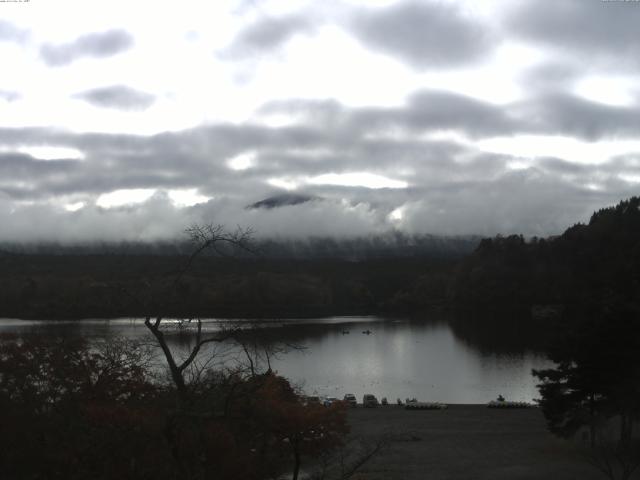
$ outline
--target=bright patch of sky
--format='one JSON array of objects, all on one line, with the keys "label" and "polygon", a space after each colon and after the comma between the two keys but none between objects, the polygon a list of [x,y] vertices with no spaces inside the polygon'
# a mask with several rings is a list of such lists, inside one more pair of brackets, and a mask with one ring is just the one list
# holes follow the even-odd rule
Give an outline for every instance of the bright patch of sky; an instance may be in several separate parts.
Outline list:
[{"label": "bright patch of sky", "polygon": [[321,175],[307,179],[307,183],[319,185],[331,185],[351,187],[363,187],[373,189],[387,188],[400,189],[407,188],[408,182],[393,179],[380,175],[364,172],[353,172],[351,173],[345,173],[341,174],[331,173]]},{"label": "bright patch of sky", "polygon": [[83,159],[84,155],[82,152],[76,149],[64,147],[42,146],[24,146],[17,148],[18,151],[32,156],[40,160],[74,159]]},{"label": "bright patch of sky", "polygon": [[168,195],[173,204],[178,207],[184,207],[193,206],[201,203],[205,203],[212,198],[200,194],[197,189],[184,189],[180,190],[169,190]]},{"label": "bright patch of sky", "polygon": [[151,198],[156,191],[155,189],[122,189],[100,195],[96,201],[96,205],[102,208],[110,208],[119,207],[141,203],[142,203]]},{"label": "bright patch of sky", "polygon": [[590,100],[614,106],[620,106],[625,107],[633,105],[637,100],[637,79],[621,77],[589,76],[579,81],[575,88],[575,92],[579,95]]},{"label": "bright patch of sky", "polygon": [[244,153],[235,156],[228,160],[227,164],[231,169],[236,170],[245,170],[254,166],[255,160],[255,153]]},{"label": "bright patch of sky", "polygon": [[395,209],[389,214],[389,218],[393,221],[397,222],[401,222],[404,216],[403,207],[400,207]]},{"label": "bright patch of sky", "polygon": [[640,140],[629,140],[589,142],[570,137],[560,136],[523,135],[511,137],[499,137],[478,141],[477,145],[482,151],[514,156],[520,159],[513,164],[521,164],[523,158],[548,157],[560,158],[578,164],[602,164],[614,157],[630,151],[640,151]]},{"label": "bright patch of sky", "polygon": [[64,208],[68,211],[73,212],[77,211],[81,209],[85,206],[85,202],[73,202],[75,203],[70,203],[65,205]]},{"label": "bright patch of sky", "polygon": [[[234,12],[234,2],[215,2],[193,1],[177,4],[140,1],[98,3],[64,0],[57,2],[39,2],[14,11],[16,22],[29,25],[33,33],[28,55],[16,48],[7,48],[12,54],[3,61],[13,65],[3,73],[4,84],[23,92],[23,100],[8,106],[8,113],[0,122],[4,126],[59,125],[77,131],[123,132],[145,134],[185,128],[212,121],[241,121],[251,117],[260,105],[276,98],[333,98],[349,106],[400,105],[409,92],[422,87],[441,88],[500,103],[512,100],[520,95],[520,89],[514,80],[518,72],[536,62],[540,55],[530,47],[506,43],[484,64],[471,70],[416,72],[399,60],[366,48],[339,25],[323,25],[310,34],[293,37],[278,54],[231,64],[220,55],[247,20]],[[121,27],[134,33],[134,44],[131,49],[107,59],[81,58],[66,67],[48,68],[36,59],[40,42],[56,44],[72,42],[79,34]],[[122,83],[124,78],[127,85],[157,96],[157,102],[144,112],[107,111],[73,99],[73,94],[96,86]],[[288,12],[296,7],[296,2],[282,6],[276,1],[257,7],[275,17],[277,11]],[[62,22],[50,22],[62,10],[75,12]]]},{"label": "bright patch of sky", "polygon": [[292,179],[288,178],[271,178],[267,180],[268,184],[274,187],[282,189],[289,191],[295,190],[299,187],[299,183]]}]

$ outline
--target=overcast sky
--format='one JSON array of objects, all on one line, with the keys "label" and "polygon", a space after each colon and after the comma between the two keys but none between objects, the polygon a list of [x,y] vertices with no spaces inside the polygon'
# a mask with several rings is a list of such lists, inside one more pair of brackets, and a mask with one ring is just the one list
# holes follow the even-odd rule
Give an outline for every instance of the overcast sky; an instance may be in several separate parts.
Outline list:
[{"label": "overcast sky", "polygon": [[[396,229],[410,233],[555,235],[578,221],[586,221],[592,211],[640,192],[640,2],[591,0],[378,1],[141,1],[32,0],[0,3],[0,240],[149,240],[175,237],[195,221],[251,226],[263,236],[363,235]],[[246,209],[246,205],[283,193],[310,195],[314,201],[272,209]]]}]

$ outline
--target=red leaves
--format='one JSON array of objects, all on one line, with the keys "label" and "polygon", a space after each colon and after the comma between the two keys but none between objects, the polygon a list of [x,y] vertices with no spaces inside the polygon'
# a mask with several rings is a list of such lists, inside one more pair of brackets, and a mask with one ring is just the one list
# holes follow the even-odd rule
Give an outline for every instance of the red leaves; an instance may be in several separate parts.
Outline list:
[{"label": "red leaves", "polygon": [[89,346],[82,340],[36,337],[26,340],[6,337],[0,340],[0,424],[0,462],[9,478],[53,478],[68,479],[152,478],[158,480],[182,477],[187,478],[256,479],[277,476],[290,467],[292,458],[326,452],[339,445],[347,431],[345,406],[339,402],[329,407],[314,404],[304,405],[287,380],[270,373],[247,378],[211,375],[201,389],[193,391],[192,403],[177,409],[171,387],[151,383],[145,368],[144,353],[139,346],[124,342]]}]

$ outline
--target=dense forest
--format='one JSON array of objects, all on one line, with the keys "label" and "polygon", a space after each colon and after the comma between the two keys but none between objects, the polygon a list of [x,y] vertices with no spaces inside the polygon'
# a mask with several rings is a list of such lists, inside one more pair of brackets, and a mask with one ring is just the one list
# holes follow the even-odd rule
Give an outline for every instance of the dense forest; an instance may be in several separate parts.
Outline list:
[{"label": "dense forest", "polygon": [[475,312],[464,318],[498,319],[502,312],[518,311],[519,321],[554,319],[565,306],[597,298],[613,298],[636,302],[640,293],[640,199],[635,197],[594,213],[588,224],[576,224],[557,237],[527,239],[519,235],[482,239],[471,237],[452,238],[392,236],[339,242],[326,239],[284,242],[260,240],[250,252],[242,250],[238,256],[201,256],[166,297],[167,289],[188,259],[189,244],[153,245],[145,252],[142,245],[98,245],[79,247],[47,246],[5,246],[0,255],[0,316],[24,318],[68,318],[133,316],[145,314],[133,299],[162,293],[168,314],[241,317],[291,317],[352,314],[420,314],[435,307]]},{"label": "dense forest", "polygon": [[634,302],[640,298],[640,198],[634,197],[615,206],[596,211],[592,216],[588,224],[576,224],[557,237],[526,239],[518,235],[482,240],[474,253],[463,260],[459,266],[451,287],[451,301],[456,304],[477,308],[491,309],[520,306],[531,308],[550,306],[560,307],[582,302],[587,299],[611,297]]},{"label": "dense forest", "polygon": [[[394,258],[421,257],[447,259],[461,258],[471,253],[477,246],[482,237],[473,235],[461,236],[410,235],[397,231],[392,231],[385,234],[339,238],[331,237],[286,238],[265,238],[255,235],[251,242],[251,251],[237,250],[228,252],[237,258],[301,260],[318,259],[338,259],[356,261],[385,258]],[[45,241],[22,243],[8,242],[0,243],[0,255],[69,255],[150,256],[180,256],[189,255],[193,250],[193,244],[186,236],[182,239],[173,241],[139,242],[126,241],[118,242],[97,242],[69,244]]]},{"label": "dense forest", "polygon": [[280,259],[203,257],[198,260],[174,288],[170,288],[177,272],[186,262],[187,256],[111,255],[11,255],[0,258],[0,316],[22,318],[69,318],[139,316],[145,314],[133,298],[163,295],[168,314],[239,317],[301,317],[343,314],[371,314],[388,310],[393,303],[395,296],[409,285],[417,284],[425,271],[450,271],[454,261],[450,259],[385,258],[354,262],[339,259],[293,260]]},{"label": "dense forest", "polygon": [[144,314],[132,297],[149,296],[170,290],[173,302],[164,302],[168,314],[239,317],[301,317],[343,314],[370,314],[394,309],[399,295],[411,285],[418,285],[425,272],[450,272],[457,261],[477,246],[479,237],[408,236],[394,233],[384,236],[338,240],[325,238],[302,240],[251,239],[250,248],[224,251],[222,256],[204,252],[174,288],[168,288],[193,251],[193,244],[189,242],[146,244],[133,243],[77,245],[36,244],[26,245],[5,244],[0,251],[0,316],[24,318],[71,318],[133,316]]}]

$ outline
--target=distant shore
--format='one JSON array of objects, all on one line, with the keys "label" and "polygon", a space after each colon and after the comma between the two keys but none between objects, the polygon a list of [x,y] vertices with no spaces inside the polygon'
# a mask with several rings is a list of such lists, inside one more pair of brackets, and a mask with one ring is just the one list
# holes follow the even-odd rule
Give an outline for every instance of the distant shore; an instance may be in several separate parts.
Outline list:
[{"label": "distant shore", "polygon": [[361,478],[372,480],[446,480],[537,480],[548,478],[555,480],[597,480],[603,477],[582,458],[578,444],[556,438],[546,430],[544,418],[539,408],[519,409],[490,409],[483,405],[450,405],[446,410],[407,410],[394,404],[386,407],[349,409],[349,420],[353,435],[372,442],[385,437],[388,445],[363,467]]}]

